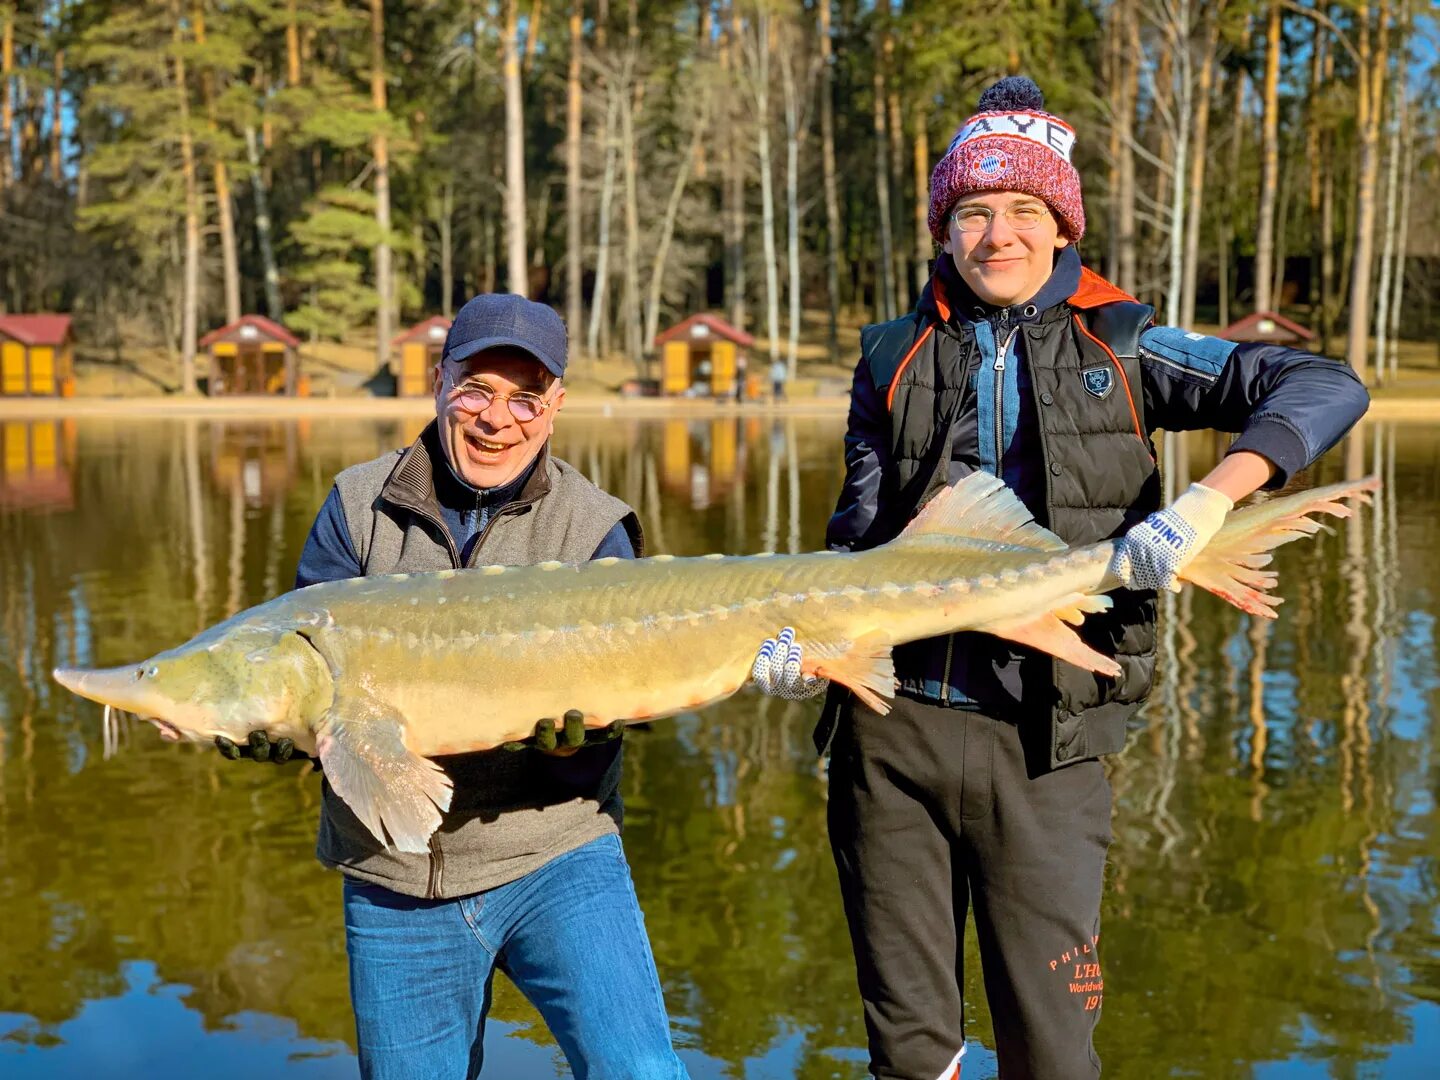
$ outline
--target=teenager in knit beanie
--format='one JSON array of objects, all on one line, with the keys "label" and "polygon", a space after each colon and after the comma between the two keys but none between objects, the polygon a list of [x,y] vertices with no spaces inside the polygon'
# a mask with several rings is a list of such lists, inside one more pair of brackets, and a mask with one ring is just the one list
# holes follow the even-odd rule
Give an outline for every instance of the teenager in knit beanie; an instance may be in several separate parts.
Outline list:
[{"label": "teenager in knit beanie", "polygon": [[[1049,112],[1035,83],[1011,76],[987,89],[933,171],[927,224],[944,251],[912,312],[862,330],[844,442],[845,479],[824,537],[830,550],[865,552],[909,535],[917,516],[944,484],[987,493],[946,503],[954,543],[985,542],[1033,517],[1067,545],[1113,541],[1110,571],[1118,587],[1083,618],[1084,641],[1118,662],[1113,677],[1067,662],[1060,648],[1067,601],[1024,627],[995,618],[994,633],[946,633],[939,609],[979,601],[916,595],[912,603],[936,612],[937,636],[887,649],[852,643],[892,663],[895,694],[883,714],[837,683],[830,686],[814,741],[831,755],[827,823],[855,959],[873,1076],[899,1080],[958,1080],[966,1043],[963,927],[975,923],[1001,1077],[1100,1080],[1093,1038],[1104,994],[1099,923],[1113,800],[1100,758],[1124,748],[1130,719],[1150,690],[1155,667],[1156,591],[1175,587],[1187,563],[1215,536],[1233,502],[1264,485],[1275,487],[1338,441],[1364,410],[1367,395],[1350,368],[1304,351],[1263,343],[1240,344],[1153,323],[1153,311],[1082,265],[1076,246],[1086,227],[1071,126]],[[829,648],[792,626],[761,644],[751,675],[762,692],[793,700],[825,691]],[[1155,429],[1238,431],[1224,459],[1165,509],[1152,435]]]},{"label": "teenager in knit beanie", "polygon": [[1006,191],[1027,193],[1045,202],[1058,219],[1068,241],[1078,243],[1086,231],[1080,179],[1071,161],[1076,132],[1069,124],[1044,110],[1044,95],[1034,81],[1022,76],[1004,77],[981,94],[977,112],[961,125],[931,176],[928,226],[937,243],[946,243],[946,217],[960,196],[975,192]]}]

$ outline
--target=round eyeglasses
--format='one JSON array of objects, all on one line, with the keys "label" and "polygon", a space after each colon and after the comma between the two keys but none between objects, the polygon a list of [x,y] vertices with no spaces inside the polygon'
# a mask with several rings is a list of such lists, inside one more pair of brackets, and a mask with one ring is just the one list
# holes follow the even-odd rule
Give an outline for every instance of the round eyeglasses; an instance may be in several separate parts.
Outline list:
[{"label": "round eyeglasses", "polygon": [[505,402],[512,417],[519,423],[527,423],[538,419],[553,403],[540,395],[529,391],[520,391],[509,394],[501,394],[484,381],[473,381],[460,386],[451,400],[453,406],[468,413],[477,414],[486,411],[497,398]]},{"label": "round eyeglasses", "polygon": [[[1006,222],[1012,229],[1023,231],[1034,229],[1050,214],[1048,207],[1037,203],[1019,203],[1008,206],[1000,212]],[[996,212],[986,207],[971,205],[956,208],[951,215],[960,231],[966,233],[982,233],[990,227]]]}]

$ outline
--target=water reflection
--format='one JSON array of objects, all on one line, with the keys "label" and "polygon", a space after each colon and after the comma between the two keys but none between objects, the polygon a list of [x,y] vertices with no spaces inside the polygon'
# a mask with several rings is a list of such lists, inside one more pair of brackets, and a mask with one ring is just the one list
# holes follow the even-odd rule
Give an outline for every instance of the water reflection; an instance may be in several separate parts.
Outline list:
[{"label": "water reflection", "polygon": [[[338,883],[311,859],[318,790],[314,777],[232,764],[133,731],[117,756],[103,761],[97,709],[52,687],[51,667],[116,663],[150,653],[288,586],[299,547],[335,471],[411,439],[416,422],[159,423],[3,424],[4,473],[0,480],[0,925],[0,1070],[7,1075],[146,1075],[204,1067],[221,1075],[346,1075],[352,1071]],[[1285,1062],[1283,1075],[1415,1075],[1438,1050],[1436,713],[1440,690],[1434,635],[1440,589],[1440,436],[1422,428],[1370,425],[1310,473],[1307,485],[1380,471],[1387,482],[1374,509],[1278,556],[1285,605],[1279,623],[1258,622],[1202,594],[1167,598],[1156,693],[1110,771],[1117,804],[1103,944],[1109,993],[1097,1043],[1110,1075],[1242,1076]],[[808,740],[815,707],[744,696],[627,738],[627,843],[684,1057],[696,1077],[861,1077],[863,1039],[844,924],[824,832],[824,790]],[[687,554],[817,548],[840,479],[840,422],[735,417],[656,421],[567,417],[557,433],[559,453],[639,510],[653,550]],[[498,1076],[555,1075],[559,1056],[529,1006],[503,988],[490,1037]],[[1165,440],[1170,486],[1180,491],[1224,450],[1219,437]],[[144,1026],[184,1056],[108,1054],[119,1030]],[[972,938],[967,971],[973,1037],[990,1041]],[[994,1071],[982,1052],[966,1077]]]}]

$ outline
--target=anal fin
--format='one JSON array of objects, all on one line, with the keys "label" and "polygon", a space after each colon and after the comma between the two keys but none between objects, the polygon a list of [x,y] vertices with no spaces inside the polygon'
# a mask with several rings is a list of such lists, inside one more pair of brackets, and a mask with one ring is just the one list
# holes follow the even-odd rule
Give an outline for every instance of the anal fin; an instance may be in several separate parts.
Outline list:
[{"label": "anal fin", "polygon": [[404,743],[404,723],[387,706],[367,696],[339,696],[317,731],[317,748],[328,783],[379,842],[405,852],[420,853],[427,851],[430,837],[440,825],[442,812],[449,808],[453,783],[438,764],[411,751]]},{"label": "anal fin", "polygon": [[843,685],[853,692],[860,701],[880,715],[888,713],[890,709],[887,699],[894,696],[896,684],[890,639],[881,633],[872,633],[836,646],[805,645],[802,672],[806,675],[825,678]]}]

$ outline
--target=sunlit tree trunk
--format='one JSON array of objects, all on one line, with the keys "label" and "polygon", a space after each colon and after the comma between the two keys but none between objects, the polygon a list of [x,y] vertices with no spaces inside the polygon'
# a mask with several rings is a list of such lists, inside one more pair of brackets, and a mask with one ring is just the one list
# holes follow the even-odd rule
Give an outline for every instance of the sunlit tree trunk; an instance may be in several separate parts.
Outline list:
[{"label": "sunlit tree trunk", "polygon": [[637,1],[630,0],[628,11],[627,40],[621,111],[621,124],[624,156],[625,218],[626,227],[621,305],[621,321],[628,355],[644,374],[639,278],[639,245],[640,227],[638,200],[638,151],[635,127],[636,116],[643,100],[644,82],[636,75],[640,58]]},{"label": "sunlit tree trunk", "polygon": [[1271,291],[1274,269],[1274,247],[1276,206],[1279,174],[1278,93],[1282,22],[1280,0],[1270,0],[1268,7],[1263,98],[1261,160],[1262,164],[1261,185],[1259,194],[1254,273],[1254,311],[1269,311],[1274,305]]},{"label": "sunlit tree trunk", "polygon": [[822,81],[820,106],[822,166],[826,220],[826,273],[828,308],[827,342],[829,355],[834,358],[839,356],[838,333],[838,317],[840,302],[839,263],[840,225],[834,143],[834,61],[831,38],[831,0],[817,0]]},{"label": "sunlit tree trunk", "polygon": [[287,0],[287,17],[285,27],[287,84],[292,88],[300,86],[301,80],[301,56],[297,6],[297,0]]},{"label": "sunlit tree trunk", "polygon": [[606,295],[609,272],[610,228],[617,147],[614,132],[619,105],[617,88],[607,82],[605,87],[607,107],[602,136],[604,159],[597,225],[597,250],[594,288],[592,293],[587,338],[587,353],[593,357],[600,354],[600,335],[607,307]]},{"label": "sunlit tree trunk", "polygon": [[175,47],[172,58],[177,107],[184,195],[184,246],[180,327],[181,345],[181,392],[193,395],[197,390],[195,361],[197,340],[200,239],[200,211],[193,143],[190,133],[188,88],[183,53],[182,21],[179,0],[171,0],[172,37]]},{"label": "sunlit tree trunk", "polygon": [[[742,149],[742,128],[733,109],[728,110],[728,138],[726,142],[729,169],[727,173],[722,214],[724,222],[727,263],[726,285],[729,298],[729,320],[736,328],[744,330],[746,325],[747,279],[744,252],[745,228],[745,161],[748,155]],[[729,27],[722,54],[722,65],[728,55],[735,76],[739,75],[743,50],[742,22],[737,0],[729,0]]]},{"label": "sunlit tree trunk", "polygon": [[1324,60],[1328,47],[1328,38],[1322,25],[1316,21],[1312,37],[1309,94],[1307,105],[1305,150],[1308,167],[1307,204],[1310,220],[1310,285],[1309,298],[1312,323],[1316,323],[1325,301],[1325,283],[1321,276],[1321,225],[1323,177],[1325,166],[1321,159],[1321,132],[1319,98],[1323,85]]},{"label": "sunlit tree trunk", "polygon": [[[212,145],[213,179],[222,257],[222,275],[226,324],[235,323],[240,317],[240,278],[233,208],[226,163]],[[206,112],[207,127],[213,138],[218,134],[215,106],[215,91],[213,73],[207,68],[201,72],[201,89]],[[196,3],[193,10],[193,31],[197,46],[203,49],[206,39],[204,3]]]},{"label": "sunlit tree trunk", "polygon": [[1390,312],[1391,325],[1389,335],[1390,349],[1388,361],[1390,380],[1394,381],[1398,374],[1398,359],[1400,327],[1406,275],[1411,197],[1414,181],[1415,150],[1412,114],[1407,104],[1404,109],[1402,123],[1405,162],[1397,227],[1397,248],[1395,256],[1394,295]]},{"label": "sunlit tree trunk", "polygon": [[874,141],[875,182],[880,249],[877,267],[876,294],[876,311],[878,321],[887,321],[895,317],[893,274],[893,249],[889,189],[887,143],[885,127],[885,89],[883,72],[877,61],[875,65],[872,83],[873,91],[872,126]]},{"label": "sunlit tree trunk", "polygon": [[375,278],[377,293],[377,367],[388,367],[390,345],[393,334],[394,284],[390,236],[391,220],[389,177],[388,138],[385,125],[387,105],[384,59],[384,0],[371,0],[371,103],[377,118],[377,126],[373,141],[374,179],[376,224],[380,235],[375,250]]},{"label": "sunlit tree trunk", "polygon": [[779,357],[779,293],[774,230],[774,199],[771,161],[769,103],[769,57],[771,50],[770,20],[763,8],[756,17],[756,56],[754,86],[757,133],[757,153],[760,170],[762,205],[762,236],[766,281],[768,351],[772,362]]},{"label": "sunlit tree trunk", "polygon": [[786,136],[786,183],[788,298],[788,327],[786,362],[792,385],[797,371],[798,347],[801,320],[798,175],[799,139],[799,105],[793,69],[794,55],[798,49],[798,42],[788,36],[780,55]]},{"label": "sunlit tree trunk", "polygon": [[1396,235],[1399,174],[1401,170],[1401,137],[1407,98],[1403,66],[1406,47],[1403,30],[1396,41],[1397,69],[1391,76],[1391,98],[1385,171],[1385,211],[1378,283],[1376,295],[1375,333],[1376,383],[1385,383],[1387,374],[1389,314],[1397,239]]},{"label": "sunlit tree trunk", "polygon": [[929,175],[928,110],[922,107],[916,110],[914,118],[915,130],[912,149],[915,253],[915,292],[917,297],[923,292],[929,276],[929,264],[933,248],[933,241],[928,228],[928,179]]},{"label": "sunlit tree trunk", "polygon": [[507,288],[512,293],[523,296],[528,295],[524,153],[524,136],[520,66],[517,37],[518,17],[518,0],[505,0],[503,27],[502,58],[505,110],[505,225],[507,261]]},{"label": "sunlit tree trunk", "polygon": [[1194,323],[1196,300],[1201,224],[1203,216],[1204,184],[1208,156],[1208,130],[1214,71],[1219,37],[1219,17],[1224,4],[1216,8],[1206,8],[1203,46],[1195,105],[1189,179],[1188,212],[1185,225],[1185,247],[1179,325],[1190,327]]},{"label": "sunlit tree trunk", "polygon": [[64,49],[56,48],[53,59],[52,69],[53,73],[51,117],[49,146],[51,179],[58,186],[63,186],[64,182],[62,167],[63,121],[62,115],[63,105]]},{"label": "sunlit tree trunk", "polygon": [[1119,46],[1122,59],[1118,110],[1114,122],[1119,130],[1121,151],[1118,175],[1116,222],[1118,227],[1118,286],[1132,293],[1138,288],[1138,246],[1136,206],[1137,189],[1133,143],[1138,90],[1140,46],[1138,19],[1131,0],[1120,0],[1115,7],[1115,18],[1119,19],[1125,39]]},{"label": "sunlit tree trunk", "polygon": [[273,249],[268,199],[259,151],[257,133],[253,125],[245,125],[247,156],[251,171],[251,182],[255,208],[255,223],[258,247],[262,262],[267,315],[276,322],[281,321],[283,314],[281,302],[278,270]]},{"label": "sunlit tree trunk", "polygon": [[453,179],[447,176],[442,186],[439,228],[440,244],[440,278],[441,308],[442,316],[447,320],[451,318],[453,305],[454,275],[453,247],[454,185]]},{"label": "sunlit tree trunk", "polygon": [[571,334],[578,337],[583,320],[583,269],[582,256],[583,212],[581,182],[582,95],[581,70],[583,0],[572,0],[568,23],[570,48],[567,71],[566,158],[566,303],[567,321]]},{"label": "sunlit tree trunk", "polygon": [[1379,165],[1379,135],[1381,104],[1388,56],[1387,49],[1389,14],[1389,0],[1381,0],[1373,33],[1370,4],[1362,2],[1357,9],[1356,19],[1360,27],[1358,89],[1356,124],[1359,147],[1354,234],[1354,249],[1350,281],[1350,305],[1346,358],[1362,381],[1369,381],[1370,296],[1374,254],[1376,199]]},{"label": "sunlit tree trunk", "polygon": [[709,97],[708,93],[700,105],[700,113],[693,127],[688,147],[678,162],[663,216],[651,266],[645,313],[644,341],[653,342],[657,334],[666,265],[682,200],[701,146],[708,131]]},{"label": "sunlit tree trunk", "polygon": [[12,7],[7,4],[0,14],[3,24],[0,28],[0,81],[4,81],[0,93],[0,128],[4,130],[0,140],[0,180],[0,190],[9,187],[13,180],[13,161],[14,91],[13,86],[14,64],[14,16]]}]

